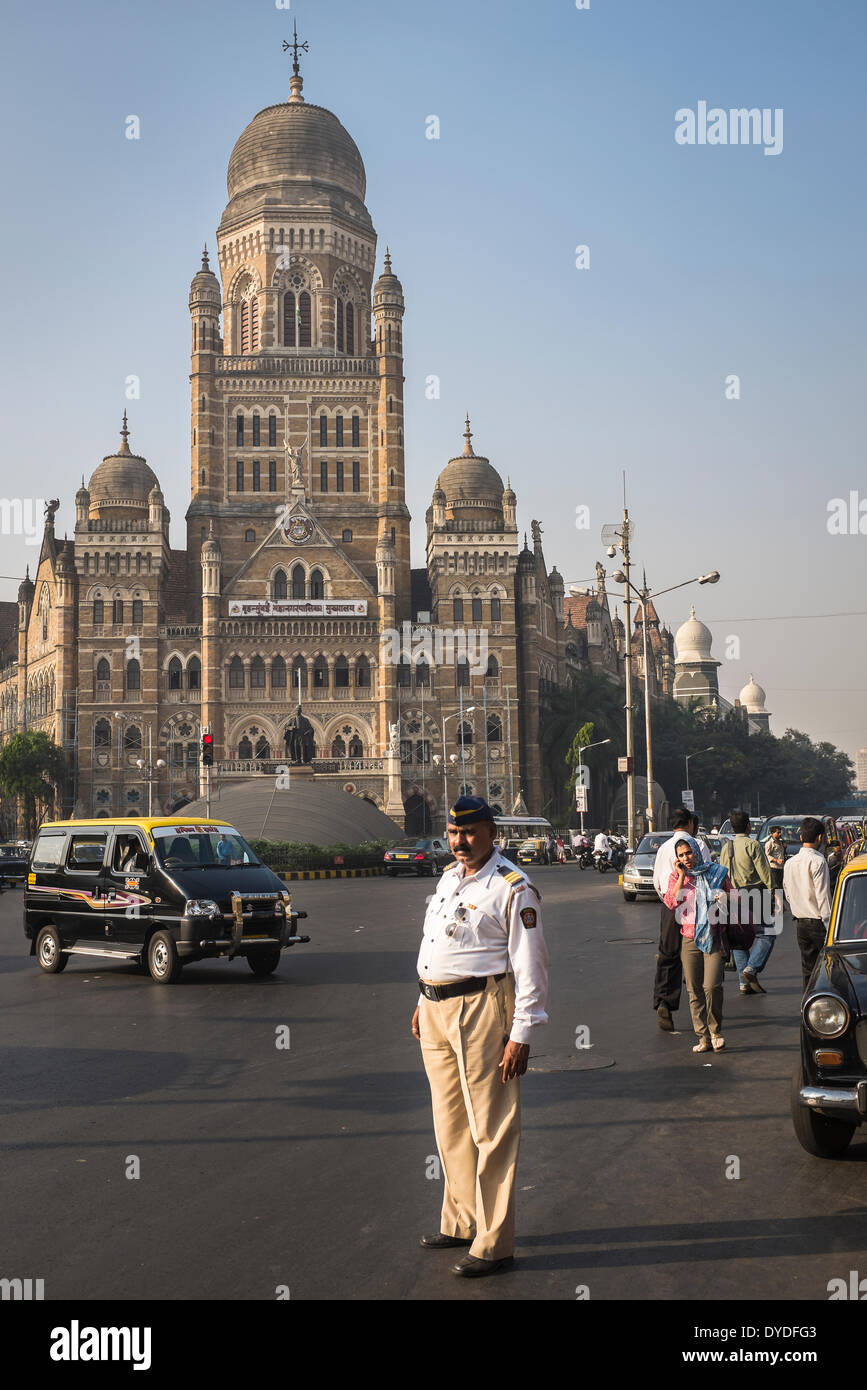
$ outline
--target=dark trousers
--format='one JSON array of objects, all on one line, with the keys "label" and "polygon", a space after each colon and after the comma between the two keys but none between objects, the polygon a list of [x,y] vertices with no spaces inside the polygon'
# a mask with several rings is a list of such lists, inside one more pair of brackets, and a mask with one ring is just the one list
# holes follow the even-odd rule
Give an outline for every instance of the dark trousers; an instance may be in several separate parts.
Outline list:
[{"label": "dark trousers", "polygon": [[683,971],[681,957],[681,930],[675,912],[663,903],[661,909],[659,943],[657,952],[653,999],[653,1009],[657,1008],[659,1004],[665,1004],[673,1013],[679,1007],[683,981]]},{"label": "dark trousers", "polygon": [[820,919],[797,919],[797,941],[800,950],[804,989],[806,990],[812,972],[819,954],[824,945],[826,937],[826,927]]}]

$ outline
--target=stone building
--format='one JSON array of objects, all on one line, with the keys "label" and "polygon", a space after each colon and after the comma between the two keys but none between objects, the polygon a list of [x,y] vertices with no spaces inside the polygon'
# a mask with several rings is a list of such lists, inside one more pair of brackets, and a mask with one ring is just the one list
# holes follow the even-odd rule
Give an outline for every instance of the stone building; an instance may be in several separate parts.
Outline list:
[{"label": "stone building", "polygon": [[214,270],[206,251],[190,286],[190,494],[184,547],[171,548],[168,511],[155,468],[132,448],[125,414],[118,449],[105,457],[75,495],[75,535],[57,540],[51,503],[35,574],[20,585],[18,605],[0,605],[0,742],[20,727],[42,728],[70,754],[71,782],[63,812],[114,815],[174,809],[199,795],[201,730],[214,734],[216,781],[275,773],[285,760],[284,731],[299,699],[315,731],[313,775],[368,798],[413,831],[441,824],[446,805],[464,785],[507,812],[522,793],[529,811],[539,812],[549,794],[539,756],[539,731],[548,702],[566,676],[563,581],[545,562],[538,521],[520,548],[516,494],[488,460],[474,453],[468,417],[462,450],[439,474],[428,513],[425,564],[412,569],[405,463],[403,346],[404,294],[387,249],[377,276],[377,236],[367,207],[365,170],[357,145],[332,112],[306,101],[296,66],[288,101],[260,110],[235,143],[228,165],[228,200],[217,231]]}]

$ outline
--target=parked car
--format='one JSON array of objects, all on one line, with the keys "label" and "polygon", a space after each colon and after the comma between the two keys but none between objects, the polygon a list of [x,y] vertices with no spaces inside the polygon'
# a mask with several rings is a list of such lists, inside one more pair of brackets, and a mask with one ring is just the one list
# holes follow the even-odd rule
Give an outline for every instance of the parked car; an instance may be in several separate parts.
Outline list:
[{"label": "parked car", "polygon": [[[763,831],[767,818],[760,815],[754,816],[750,815],[750,837],[754,839],[759,839]],[[732,828],[730,819],[728,817],[720,827],[719,834],[722,839],[730,839],[734,838],[734,831]]]},{"label": "parked car", "polygon": [[725,840],[720,834],[715,836],[708,833],[700,833],[698,837],[707,847],[711,857],[712,862],[718,862],[720,853]]},{"label": "parked car", "polygon": [[384,861],[388,876],[396,876],[401,873],[412,873],[419,876],[428,875],[435,877],[449,864],[455,859],[444,840],[434,837],[417,839],[403,843],[386,851],[384,855]]},{"label": "parked car", "polygon": [[824,950],[819,955],[801,1005],[801,1054],[793,1073],[791,1097],[792,1118],[796,1135],[804,1150],[818,1157],[837,1158],[845,1151],[859,1125],[867,1121],[867,1049],[864,1044],[867,1027],[867,855],[862,855],[841,868]]},{"label": "parked car", "polygon": [[[773,826],[780,825],[787,859],[799,852],[801,845],[799,830],[801,823],[805,817],[815,813],[805,812],[799,815],[782,815],[769,818],[763,825],[760,840],[763,847],[770,837]],[[824,832],[821,849],[828,862],[832,888],[835,884],[843,861],[843,855],[840,838],[833,817],[820,815],[815,817],[822,823]]]},{"label": "parked car", "polygon": [[0,889],[12,883],[23,883],[26,878],[31,845],[27,841],[0,843]]},{"label": "parked car", "polygon": [[524,841],[518,851],[518,864],[533,863],[547,864],[548,860],[545,838],[532,838]]},{"label": "parked car", "polygon": [[177,981],[184,963],[210,958],[243,956],[255,975],[269,975],[278,967],[283,949],[311,939],[297,934],[297,921],[307,913],[294,911],[287,887],[228,822],[189,822],[175,817],[80,820],[44,823],[39,829],[30,860],[24,894],[24,931],[41,970],[53,974],[64,970],[72,954],[146,965],[154,982],[165,985]]},{"label": "parked car", "polygon": [[662,843],[671,838],[673,831],[648,833],[641,840],[633,853],[626,860],[621,878],[621,885],[625,902],[634,903],[638,897],[648,897],[656,901],[660,901],[653,882],[653,876],[656,854]]}]

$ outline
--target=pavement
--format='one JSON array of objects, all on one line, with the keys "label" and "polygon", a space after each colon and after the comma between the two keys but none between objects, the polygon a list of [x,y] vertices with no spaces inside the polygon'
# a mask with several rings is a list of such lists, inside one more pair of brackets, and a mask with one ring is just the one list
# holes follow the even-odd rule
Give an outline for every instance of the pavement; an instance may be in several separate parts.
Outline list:
[{"label": "pavement", "polygon": [[660,1031],[650,1002],[659,908],[624,902],[616,880],[568,865],[535,868],[551,961],[550,1022],[540,1035],[523,1086],[524,1130],[518,1180],[518,1258],[513,1271],[471,1283],[449,1275],[453,1252],[422,1252],[417,1237],[438,1228],[441,1193],[426,1080],[411,1029],[417,944],[430,880],[373,878],[298,884],[292,902],[307,910],[311,944],[290,949],[274,977],[254,978],[243,961],[188,965],[177,985],[160,988],[132,967],[73,958],[62,975],[45,976],[26,952],[20,888],[0,895],[0,1093],[4,1205],[1,1277],[43,1278],[46,1299],[274,1300],[280,1290],[294,1299],[511,1300],[827,1300],[828,1281],[867,1271],[867,1131],[833,1162],[809,1157],[796,1142],[789,1115],[789,1082],[798,1054],[799,959],[789,919],[764,974],[768,995],[742,997],[727,971],[723,1054],[693,1054],[686,992],[673,1035]]}]

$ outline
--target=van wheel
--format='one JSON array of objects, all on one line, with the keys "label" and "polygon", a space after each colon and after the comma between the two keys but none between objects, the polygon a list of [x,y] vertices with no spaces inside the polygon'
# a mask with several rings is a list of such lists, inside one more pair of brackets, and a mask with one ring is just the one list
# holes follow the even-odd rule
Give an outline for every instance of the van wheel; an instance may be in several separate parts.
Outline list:
[{"label": "van wheel", "polygon": [[248,966],[255,975],[263,976],[272,974],[279,966],[281,955],[280,949],[265,951],[258,951],[247,956]]},{"label": "van wheel", "polygon": [[36,951],[37,960],[42,970],[48,973],[60,973],[68,963],[69,957],[67,953],[63,952],[61,940],[56,927],[49,925],[41,930],[37,938]]},{"label": "van wheel", "polygon": [[813,1156],[829,1159],[839,1157],[847,1148],[858,1126],[840,1119],[826,1117],[800,1102],[799,1093],[802,1082],[802,1065],[799,1059],[792,1076],[791,1104],[792,1118],[796,1136],[802,1147]]},{"label": "van wheel", "polygon": [[155,983],[165,984],[174,982],[179,978],[182,967],[173,938],[167,931],[158,931],[150,939],[147,950],[147,963],[149,972]]}]

